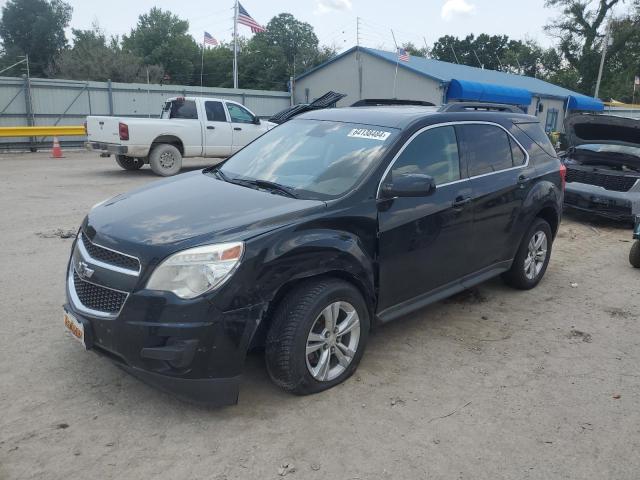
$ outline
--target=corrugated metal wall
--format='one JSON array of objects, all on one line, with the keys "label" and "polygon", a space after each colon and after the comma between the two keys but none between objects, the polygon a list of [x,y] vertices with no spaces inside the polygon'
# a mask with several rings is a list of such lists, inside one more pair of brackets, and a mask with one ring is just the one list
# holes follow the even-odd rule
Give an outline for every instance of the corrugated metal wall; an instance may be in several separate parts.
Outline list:
[{"label": "corrugated metal wall", "polygon": [[[31,78],[28,85],[26,78],[8,77],[0,77],[0,126],[41,125],[81,125],[87,115],[107,115],[141,117],[159,117],[164,99],[177,96],[202,96],[220,98],[236,101],[245,105],[260,117],[268,117],[290,105],[290,94],[286,92],[218,88],[171,85],[99,82]],[[0,148],[25,146],[30,145],[30,139],[0,138]],[[79,137],[67,137],[60,139],[68,143],[80,143],[83,139]],[[39,138],[35,141],[39,143],[44,140]]]}]

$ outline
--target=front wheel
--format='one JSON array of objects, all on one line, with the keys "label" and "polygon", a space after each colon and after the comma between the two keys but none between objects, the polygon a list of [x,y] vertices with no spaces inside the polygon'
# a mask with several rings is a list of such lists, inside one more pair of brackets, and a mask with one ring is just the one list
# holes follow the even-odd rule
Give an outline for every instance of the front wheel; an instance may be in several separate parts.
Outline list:
[{"label": "front wheel", "polygon": [[142,159],[129,157],[122,155],[116,155],[115,159],[117,164],[123,169],[128,170],[136,170],[140,169],[144,165],[144,161]]},{"label": "front wheel", "polygon": [[537,218],[533,223],[525,235],[520,246],[509,271],[505,272],[502,276],[503,280],[509,285],[515,288],[526,290],[533,288],[540,282],[547,268],[551,253],[552,243],[552,238],[551,229],[548,223],[541,218]]},{"label": "front wheel", "polygon": [[273,381],[284,390],[301,395],[319,392],[330,388],[346,380],[355,370],[364,352],[370,324],[369,313],[362,295],[353,285],[341,280],[328,278],[319,280],[310,280],[303,283],[286,296],[275,311],[272,325],[267,336],[266,347],[266,362],[268,371]]},{"label": "front wheel", "polygon": [[181,170],[182,164],[182,156],[179,150],[174,145],[168,144],[158,144],[153,147],[149,156],[149,163],[152,170],[155,174],[162,176],[171,176],[176,174]]},{"label": "front wheel", "polygon": [[640,268],[640,240],[636,240],[638,241],[635,241],[631,248],[629,255],[629,260],[632,266],[636,268]]}]

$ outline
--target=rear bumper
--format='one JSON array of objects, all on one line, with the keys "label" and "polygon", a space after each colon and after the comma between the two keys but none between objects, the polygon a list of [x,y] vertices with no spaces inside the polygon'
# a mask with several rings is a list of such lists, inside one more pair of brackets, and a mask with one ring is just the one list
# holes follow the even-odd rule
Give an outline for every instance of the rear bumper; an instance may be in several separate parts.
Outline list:
[{"label": "rear bumper", "polygon": [[603,217],[615,220],[629,222],[633,221],[635,214],[640,214],[640,192],[631,191],[627,192],[620,192],[608,190],[601,187],[575,182],[566,183],[566,188],[564,198],[564,206],[568,208],[588,212]]},{"label": "rear bumper", "polygon": [[86,142],[85,146],[89,150],[95,151],[106,152],[118,155],[125,155],[128,151],[128,147],[126,146],[101,142]]}]

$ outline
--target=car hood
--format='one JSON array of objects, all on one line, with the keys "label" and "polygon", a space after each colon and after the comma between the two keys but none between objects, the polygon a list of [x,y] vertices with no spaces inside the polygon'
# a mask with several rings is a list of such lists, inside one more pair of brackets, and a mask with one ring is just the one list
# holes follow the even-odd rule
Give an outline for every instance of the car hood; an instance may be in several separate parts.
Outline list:
[{"label": "car hood", "polygon": [[588,144],[597,144],[602,145],[606,144],[615,145],[620,145],[632,147],[640,147],[640,120],[610,115],[580,114],[567,117],[565,124],[565,130],[569,144],[573,147]]},{"label": "car hood", "polygon": [[295,199],[226,182],[202,171],[196,171],[175,176],[117,196],[93,208],[87,216],[83,225],[83,230],[89,238],[100,245],[134,254],[151,246],[168,247],[171,251],[206,243],[246,239],[294,222],[300,217],[325,208],[323,201]]}]

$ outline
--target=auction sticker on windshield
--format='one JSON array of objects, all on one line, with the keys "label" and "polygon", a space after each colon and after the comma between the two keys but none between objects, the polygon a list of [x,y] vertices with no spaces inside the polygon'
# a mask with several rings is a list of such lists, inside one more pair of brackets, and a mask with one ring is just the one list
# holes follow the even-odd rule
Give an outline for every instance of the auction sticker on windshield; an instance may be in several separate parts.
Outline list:
[{"label": "auction sticker on windshield", "polygon": [[391,133],[389,132],[379,130],[369,129],[357,128],[351,130],[347,136],[349,137],[369,139],[383,141],[389,137]]}]

